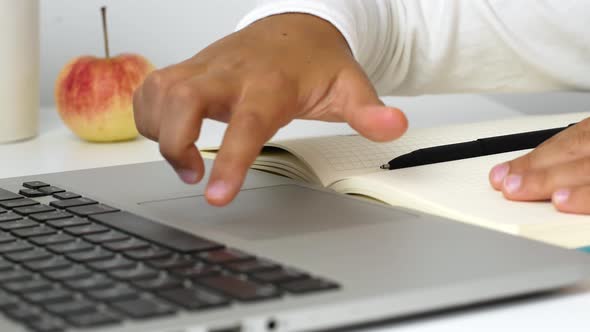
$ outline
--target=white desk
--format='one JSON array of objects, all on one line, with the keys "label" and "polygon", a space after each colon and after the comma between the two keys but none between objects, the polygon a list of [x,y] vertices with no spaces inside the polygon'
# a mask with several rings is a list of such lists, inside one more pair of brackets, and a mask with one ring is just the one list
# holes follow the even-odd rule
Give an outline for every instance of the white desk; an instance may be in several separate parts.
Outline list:
[{"label": "white desk", "polygon": [[[372,327],[367,330],[374,331],[402,331],[406,332],[427,331],[520,331],[551,332],[560,330],[585,332],[590,331],[590,281],[589,283],[551,296],[476,308],[420,319]],[[56,115],[54,108],[41,109],[42,115],[40,134],[36,139],[10,144],[0,144],[0,178],[11,177],[96,167],[162,160],[156,144],[144,139],[119,144],[91,144],[80,141],[63,126]],[[447,123],[476,121],[518,115],[519,113],[480,97],[474,96],[440,96],[442,97],[404,98],[391,98],[386,101],[407,111],[411,125],[418,127],[431,126]],[[326,135],[353,132],[345,125],[314,122],[298,121],[280,131],[277,136],[281,138],[316,135]],[[207,121],[198,142],[199,146],[209,146],[219,144],[225,125]]]}]

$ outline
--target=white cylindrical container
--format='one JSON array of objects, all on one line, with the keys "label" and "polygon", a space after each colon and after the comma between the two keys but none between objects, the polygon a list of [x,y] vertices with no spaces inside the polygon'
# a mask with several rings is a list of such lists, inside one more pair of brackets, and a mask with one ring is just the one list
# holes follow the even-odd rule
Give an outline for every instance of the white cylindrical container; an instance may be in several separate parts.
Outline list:
[{"label": "white cylindrical container", "polygon": [[39,103],[39,66],[40,59],[39,46],[39,0],[0,0],[0,143],[15,141],[30,138],[36,135],[38,131]]}]

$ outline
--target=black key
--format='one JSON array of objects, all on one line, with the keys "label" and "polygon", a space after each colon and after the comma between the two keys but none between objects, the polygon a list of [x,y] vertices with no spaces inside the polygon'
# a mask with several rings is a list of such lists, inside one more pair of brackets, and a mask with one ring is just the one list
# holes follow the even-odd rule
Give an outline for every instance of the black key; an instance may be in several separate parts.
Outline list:
[{"label": "black key", "polygon": [[0,273],[0,283],[10,282],[15,281],[24,281],[33,279],[33,274],[30,272],[22,269],[18,269],[16,268],[12,270],[2,271]]},{"label": "black key", "polygon": [[31,189],[38,189],[42,187],[47,187],[51,185],[41,181],[28,181],[30,182],[25,182],[22,184],[24,188],[25,187]]},{"label": "black key", "polygon": [[94,303],[84,299],[75,299],[74,301],[68,302],[63,302],[51,304],[47,305],[45,308],[50,312],[60,316],[68,316],[76,314],[80,314],[84,313],[95,312],[96,303]]},{"label": "black key", "polygon": [[30,206],[40,204],[40,203],[34,200],[28,198],[24,198],[22,199],[18,199],[6,201],[0,201],[0,206],[6,209],[11,209],[19,207]]},{"label": "black key", "polygon": [[95,234],[84,236],[84,240],[85,239],[90,242],[96,243],[98,244],[108,242],[113,242],[125,240],[130,238],[128,235],[117,231],[111,230],[111,231],[104,233]]},{"label": "black key", "polygon": [[172,314],[176,311],[172,307],[160,301],[153,299],[137,299],[135,300],[129,300],[117,302],[112,304],[114,308],[133,318],[146,318],[164,315]]},{"label": "black key", "polygon": [[74,295],[71,291],[61,288],[55,287],[50,289],[39,292],[24,294],[24,298],[28,301],[37,304],[41,305],[45,305],[62,302],[68,302],[74,300]]},{"label": "black key", "polygon": [[97,247],[92,250],[85,251],[79,252],[75,252],[67,254],[68,258],[75,261],[80,262],[89,262],[94,261],[105,260],[113,258],[116,255],[112,252],[107,250],[100,247]]},{"label": "black key", "polygon": [[145,241],[134,238],[127,240],[114,242],[110,243],[104,243],[103,246],[108,249],[114,251],[120,252],[122,251],[139,249],[146,248],[147,248],[151,245]]},{"label": "black key", "polygon": [[0,229],[6,231],[32,227],[38,226],[40,224],[32,220],[27,219],[23,220],[19,220],[1,223],[0,224]]},{"label": "black key", "polygon": [[196,263],[193,265],[188,267],[176,268],[169,270],[173,274],[185,278],[193,279],[208,276],[216,275],[220,273],[220,268],[212,265],[201,263]]},{"label": "black key", "polygon": [[220,245],[210,241],[169,226],[126,212],[115,212],[91,216],[90,219],[94,220],[125,232],[133,234],[145,239],[180,252],[194,252],[198,251],[209,250],[220,247]]},{"label": "black key", "polygon": [[67,253],[83,251],[90,250],[95,247],[93,245],[85,241],[79,240],[79,241],[64,243],[52,245],[48,247],[48,249],[56,253],[63,254]]},{"label": "black key", "polygon": [[272,262],[264,260],[258,259],[259,260],[254,260],[235,262],[225,265],[225,267],[232,271],[236,273],[251,273],[264,271],[273,270],[280,268],[280,266]]},{"label": "black key", "polygon": [[65,282],[67,286],[75,290],[82,291],[87,291],[100,289],[109,288],[115,285],[115,282],[110,278],[103,275],[98,274],[84,279],[73,280]]},{"label": "black key", "polygon": [[90,224],[86,225],[63,228],[65,229],[63,230],[71,234],[79,236],[99,233],[106,232],[110,230],[106,227],[98,224]]},{"label": "black key", "polygon": [[207,287],[220,292],[226,295],[241,301],[254,301],[277,297],[281,295],[280,291],[273,285],[263,285],[247,280],[228,275],[219,275],[221,276],[206,277],[198,280],[199,283]]},{"label": "black key", "polygon": [[218,250],[207,252],[202,253],[198,255],[198,257],[209,263],[214,264],[221,264],[233,262],[249,260],[254,259],[254,257],[250,255],[235,249],[221,249],[223,250]]},{"label": "black key", "polygon": [[11,221],[23,219],[23,217],[15,213],[11,212],[7,212],[7,213],[0,214],[0,223],[9,222]]},{"label": "black key", "polygon": [[77,217],[71,218],[71,217],[67,219],[50,220],[46,222],[48,223],[47,224],[54,227],[59,228],[71,227],[76,226],[87,225],[91,223],[86,219],[81,218]]},{"label": "black key", "polygon": [[292,269],[282,269],[278,270],[266,271],[254,273],[253,272],[252,277],[261,281],[271,283],[279,283],[308,278],[309,276],[305,273]]},{"label": "black key", "polygon": [[9,317],[19,322],[24,322],[37,321],[42,319],[42,314],[39,309],[35,308],[23,303],[21,303],[16,307],[12,309],[5,311],[4,314]]},{"label": "black key", "polygon": [[5,254],[5,257],[13,261],[20,262],[24,262],[38,260],[47,259],[52,257],[52,254],[46,250],[42,248],[33,248],[35,249],[24,251]]},{"label": "black key", "polygon": [[5,283],[3,286],[3,288],[9,291],[22,294],[27,293],[31,293],[48,290],[52,289],[52,283],[51,283],[44,279],[32,279],[34,280],[22,281],[17,281]]},{"label": "black key", "polygon": [[41,260],[30,261],[23,263],[26,267],[34,271],[40,272],[52,270],[64,269],[72,265],[73,263],[64,257],[60,256],[54,256],[47,259]]},{"label": "black key", "polygon": [[152,291],[171,289],[175,288],[179,288],[183,286],[183,282],[181,280],[168,275],[162,275],[154,279],[142,280],[134,282],[135,286],[141,289]]},{"label": "black key", "polygon": [[194,259],[185,257],[181,255],[175,254],[175,255],[163,258],[149,260],[146,263],[158,269],[172,269],[177,268],[188,267],[193,265],[197,262]]},{"label": "black key", "polygon": [[53,197],[58,199],[63,200],[79,198],[81,197],[81,195],[71,192],[61,192],[53,195]]},{"label": "black key", "polygon": [[86,328],[91,327],[95,327],[114,324],[120,323],[121,319],[111,313],[103,311],[97,311],[95,312],[73,315],[66,318],[68,322],[77,327]]},{"label": "black key", "polygon": [[30,237],[28,240],[38,245],[44,246],[61,243],[71,242],[75,240],[75,238],[67,234],[63,233],[58,233],[60,234],[55,234],[40,236]]},{"label": "black key", "polygon": [[133,259],[138,260],[148,260],[162,258],[167,257],[172,255],[172,252],[170,250],[156,247],[150,247],[148,248],[133,250],[125,251],[123,254]]},{"label": "black key", "polygon": [[21,303],[16,297],[4,292],[0,292],[0,310],[2,311],[12,309],[17,307]]},{"label": "black key", "polygon": [[116,212],[120,210],[104,204],[97,204],[95,205],[88,205],[75,207],[67,209],[68,212],[73,213],[80,216],[87,217],[93,215]]},{"label": "black key", "polygon": [[286,290],[291,293],[296,294],[301,294],[320,291],[336,289],[339,288],[338,284],[328,281],[320,279],[314,278],[306,279],[292,281],[280,284],[280,287]]},{"label": "black key", "polygon": [[43,319],[25,323],[34,331],[37,332],[63,332],[67,327],[60,321],[46,317],[41,318]]},{"label": "black key", "polygon": [[47,194],[42,192],[35,189],[30,189],[26,188],[28,189],[23,189],[19,190],[19,194],[24,196],[27,197],[40,197],[47,196]]},{"label": "black key", "polygon": [[49,195],[53,195],[53,194],[61,192],[65,192],[65,190],[54,186],[47,186],[39,188],[38,189],[38,190]]},{"label": "black key", "polygon": [[22,198],[22,196],[6,190],[0,188],[0,201],[5,201],[17,199]]},{"label": "black key", "polygon": [[55,209],[49,206],[40,204],[38,205],[29,206],[16,208],[13,211],[21,215],[28,215],[38,213],[42,213],[54,211]]},{"label": "black key", "polygon": [[125,284],[118,284],[110,288],[88,292],[88,296],[98,301],[111,302],[119,301],[124,300],[135,299],[139,298],[139,294],[136,290]]},{"label": "black key", "polygon": [[9,233],[7,232],[0,232],[0,244],[2,244],[15,241],[17,239]]},{"label": "black key", "polygon": [[0,271],[12,270],[14,267],[14,263],[13,263],[2,258],[0,258]]},{"label": "black key", "polygon": [[230,301],[226,298],[199,287],[195,286],[188,288],[181,288],[162,291],[157,293],[166,300],[190,310],[201,309],[223,306],[230,304]]},{"label": "black key", "polygon": [[55,220],[69,218],[73,217],[73,215],[69,213],[62,211],[54,211],[50,212],[33,214],[29,215],[29,217],[35,220],[42,222],[46,222],[51,220]]},{"label": "black key", "polygon": [[41,226],[22,229],[19,229],[12,231],[13,234],[20,237],[25,238],[36,236],[40,236],[53,234],[57,233],[57,230],[51,227],[50,227],[43,225],[39,225]]},{"label": "black key", "polygon": [[119,269],[129,269],[134,267],[137,263],[130,260],[121,256],[117,256],[117,257],[113,259],[91,262],[87,265],[96,270],[105,271]]},{"label": "black key", "polygon": [[78,198],[74,199],[71,199],[54,201],[50,202],[50,205],[56,208],[63,209],[79,206],[87,205],[92,204],[97,204],[98,202],[94,200],[87,198]]},{"label": "black key", "polygon": [[58,270],[43,271],[43,274],[47,277],[53,280],[65,281],[70,280],[81,279],[86,278],[92,275],[92,271],[83,266],[79,265],[73,265],[67,268]]},{"label": "black key", "polygon": [[140,265],[138,265],[133,268],[129,269],[119,269],[108,271],[109,274],[115,278],[127,281],[134,281],[148,279],[153,279],[158,277],[159,272],[153,269]]},{"label": "black key", "polygon": [[0,244],[0,254],[5,254],[23,251],[30,250],[34,248],[32,245],[25,241],[14,241],[8,243]]}]

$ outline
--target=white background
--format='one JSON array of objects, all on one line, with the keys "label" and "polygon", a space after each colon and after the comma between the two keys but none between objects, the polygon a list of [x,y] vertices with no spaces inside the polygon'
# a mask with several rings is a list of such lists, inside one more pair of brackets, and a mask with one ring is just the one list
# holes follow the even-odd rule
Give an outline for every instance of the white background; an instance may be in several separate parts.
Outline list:
[{"label": "white background", "polygon": [[[217,0],[213,1],[199,0],[41,0],[42,7],[41,18],[41,103],[46,106],[53,106],[53,85],[59,71],[70,58],[86,54],[101,56],[104,54],[99,9],[102,5],[108,5],[111,48],[111,53],[132,52],[142,54],[151,60],[159,68],[186,59],[217,39],[232,32],[239,19],[249,10],[255,6],[256,0]],[[525,113],[546,113],[590,110],[590,94],[559,93],[529,96],[518,95],[490,96],[493,102],[502,104]],[[395,98],[390,102],[395,104]]]}]

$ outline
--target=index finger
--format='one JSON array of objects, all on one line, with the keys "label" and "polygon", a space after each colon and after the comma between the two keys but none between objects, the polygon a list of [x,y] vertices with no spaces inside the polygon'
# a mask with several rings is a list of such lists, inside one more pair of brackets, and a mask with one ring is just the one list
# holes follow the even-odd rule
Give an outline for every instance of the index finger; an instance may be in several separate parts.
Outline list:
[{"label": "index finger", "polygon": [[249,168],[259,154],[264,144],[284,125],[288,122],[289,107],[295,103],[289,103],[285,94],[275,93],[259,90],[246,96],[244,101],[235,107],[219,151],[215,160],[206,193],[207,198],[210,204],[220,206],[228,204],[239,192]]}]

